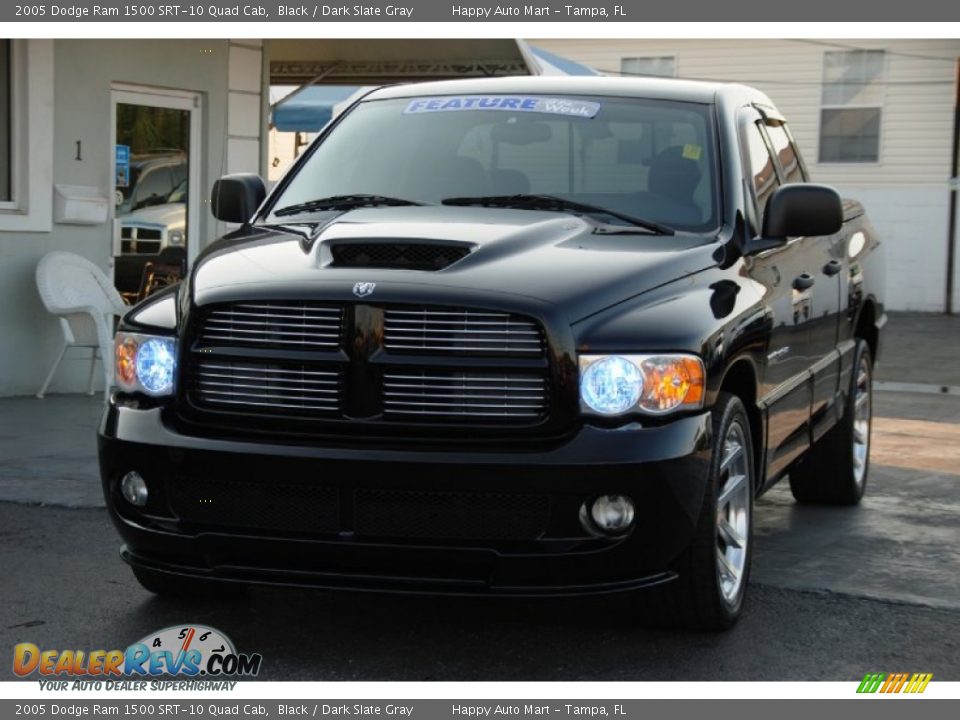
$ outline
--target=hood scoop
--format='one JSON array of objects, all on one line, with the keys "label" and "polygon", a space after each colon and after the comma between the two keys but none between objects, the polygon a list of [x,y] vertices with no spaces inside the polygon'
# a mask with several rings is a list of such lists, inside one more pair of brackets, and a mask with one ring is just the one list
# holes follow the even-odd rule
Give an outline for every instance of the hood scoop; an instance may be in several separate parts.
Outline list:
[{"label": "hood scoop", "polygon": [[328,247],[332,258],[328,266],[346,268],[378,268],[435,271],[443,269],[462,259],[472,251],[473,245],[465,243],[399,240],[375,241],[340,241],[329,243]]}]

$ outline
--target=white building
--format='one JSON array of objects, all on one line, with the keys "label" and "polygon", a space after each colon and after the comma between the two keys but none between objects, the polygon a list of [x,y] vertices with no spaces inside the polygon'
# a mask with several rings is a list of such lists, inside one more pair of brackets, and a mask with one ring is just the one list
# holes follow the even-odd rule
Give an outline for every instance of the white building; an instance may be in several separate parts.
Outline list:
[{"label": "white building", "polygon": [[[640,74],[747,83],[767,93],[787,118],[815,181],[835,185],[843,194],[861,200],[887,247],[887,299],[890,309],[942,312],[945,308],[949,188],[952,149],[960,40],[638,40],[587,40],[543,39],[529,42],[609,74]],[[953,309],[960,312],[960,277],[954,286]]]}]

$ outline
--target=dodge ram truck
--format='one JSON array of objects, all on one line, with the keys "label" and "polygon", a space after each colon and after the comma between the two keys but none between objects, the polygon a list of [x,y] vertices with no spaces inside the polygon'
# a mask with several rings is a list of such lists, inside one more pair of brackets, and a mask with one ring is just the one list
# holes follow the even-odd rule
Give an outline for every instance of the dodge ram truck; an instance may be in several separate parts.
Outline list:
[{"label": "dodge ram truck", "polygon": [[784,118],[765,95],[747,86],[671,80],[592,78],[497,78],[404,85],[371,90],[328,125],[269,195],[256,175],[227,175],[212,187],[212,213],[237,228],[204,249],[183,281],[129,310],[116,332],[115,385],[98,432],[104,498],[123,541],[121,554],[143,586],[154,593],[212,592],[263,584],[369,591],[504,596],[561,596],[635,591],[639,616],[684,627],[724,629],[741,615],[750,574],[755,499],[784,477],[798,502],[855,505],[867,485],[871,420],[871,380],[885,320],[880,242],[860,204],[812,181]]}]

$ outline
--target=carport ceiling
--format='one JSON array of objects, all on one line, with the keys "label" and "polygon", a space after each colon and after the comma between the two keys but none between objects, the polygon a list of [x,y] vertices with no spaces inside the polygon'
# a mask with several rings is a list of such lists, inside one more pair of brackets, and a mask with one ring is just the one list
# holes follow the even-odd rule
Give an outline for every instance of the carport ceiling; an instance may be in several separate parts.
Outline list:
[{"label": "carport ceiling", "polygon": [[530,61],[523,44],[511,39],[404,40],[312,39],[272,39],[267,41],[267,50],[270,61],[271,85],[299,85],[316,82],[324,84],[377,85],[404,81],[531,74]]}]

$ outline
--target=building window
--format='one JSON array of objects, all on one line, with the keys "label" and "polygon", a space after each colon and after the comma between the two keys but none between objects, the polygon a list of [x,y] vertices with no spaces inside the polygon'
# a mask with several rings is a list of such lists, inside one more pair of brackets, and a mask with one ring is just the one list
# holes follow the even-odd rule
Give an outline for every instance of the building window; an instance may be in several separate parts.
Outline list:
[{"label": "building window", "polygon": [[621,74],[632,76],[671,77],[676,77],[676,58],[671,56],[662,57],[639,57],[621,58]]},{"label": "building window", "polygon": [[880,132],[883,100],[885,55],[883,50],[855,50],[851,51],[832,51],[824,53],[824,67],[821,106],[819,156],[820,163],[878,162],[879,158]]},{"label": "building window", "polygon": [[11,87],[12,83],[11,52],[11,41],[6,39],[0,39],[0,202],[10,202],[12,198],[12,110],[12,96]]},{"label": "building window", "polygon": [[33,232],[48,232],[52,226],[53,130],[53,41],[48,39],[0,39],[0,231]]}]

